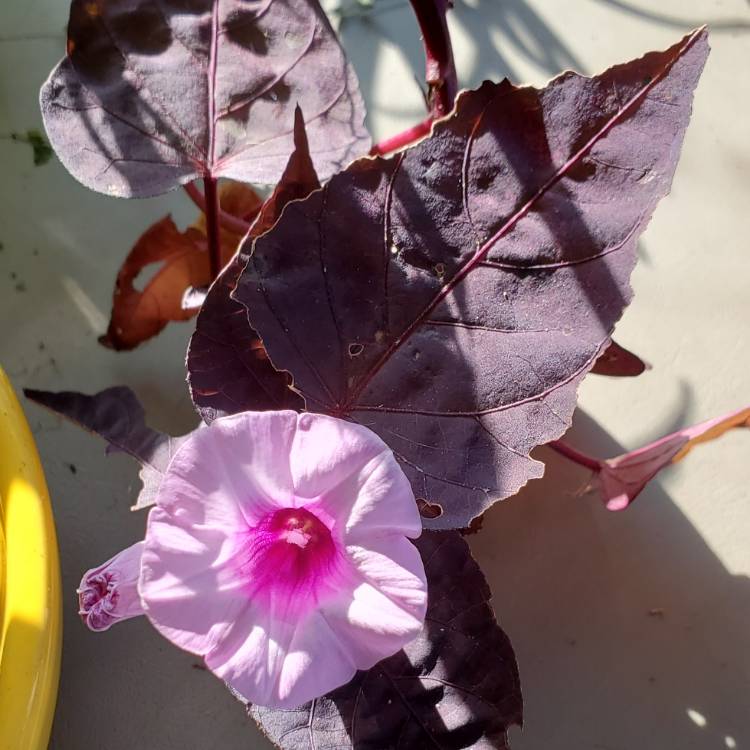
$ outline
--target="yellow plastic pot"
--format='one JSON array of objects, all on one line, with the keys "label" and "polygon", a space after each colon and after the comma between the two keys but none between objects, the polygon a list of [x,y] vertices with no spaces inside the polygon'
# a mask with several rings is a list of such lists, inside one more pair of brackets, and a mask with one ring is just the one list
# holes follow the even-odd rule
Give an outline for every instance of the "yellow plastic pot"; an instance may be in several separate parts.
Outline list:
[{"label": "yellow plastic pot", "polygon": [[56,703],[60,665],[62,634],[60,571],[55,529],[45,479],[35,444],[22,410],[4,371],[0,367],[0,750],[42,750],[47,747]]}]

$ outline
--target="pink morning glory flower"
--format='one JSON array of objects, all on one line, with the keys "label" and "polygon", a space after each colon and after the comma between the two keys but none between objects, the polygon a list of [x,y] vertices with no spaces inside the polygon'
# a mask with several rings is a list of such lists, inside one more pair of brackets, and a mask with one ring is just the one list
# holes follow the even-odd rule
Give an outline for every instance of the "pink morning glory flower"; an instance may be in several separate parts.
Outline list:
[{"label": "pink morning glory flower", "polygon": [[155,507],[151,510],[140,565],[139,591],[142,608],[154,626],[177,646],[204,657],[206,666],[252,704],[283,708],[298,706],[349,681],[358,669],[367,669],[398,650],[420,633],[426,610],[426,581],[421,559],[410,539],[418,536],[422,528],[411,487],[387,446],[367,428],[330,417],[288,412],[248,412],[220,419],[193,434],[177,451],[162,482]]}]

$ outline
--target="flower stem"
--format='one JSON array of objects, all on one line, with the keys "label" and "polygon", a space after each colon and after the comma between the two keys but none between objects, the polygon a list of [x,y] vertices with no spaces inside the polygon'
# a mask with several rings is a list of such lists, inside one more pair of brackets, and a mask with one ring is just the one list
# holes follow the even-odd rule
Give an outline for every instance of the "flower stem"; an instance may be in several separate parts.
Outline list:
[{"label": "flower stem", "polygon": [[596,459],[580,452],[562,441],[554,441],[547,444],[547,446],[556,451],[556,452],[572,461],[595,472],[599,472],[601,468],[601,463]]},{"label": "flower stem", "polygon": [[[218,217],[220,226],[230,232],[244,236],[249,230],[251,225],[238,217],[223,211],[219,206],[218,211]],[[194,183],[188,183],[182,186],[188,196],[202,212],[206,213],[206,198],[195,185]]]},{"label": "flower stem", "polygon": [[220,206],[216,178],[206,177],[204,181],[205,210],[210,268],[210,276],[212,281],[217,278],[222,269],[219,216]]},{"label": "flower stem", "polygon": [[412,144],[430,132],[431,126],[433,121],[432,116],[417,124],[408,128],[400,133],[385,139],[372,147],[369,155],[377,155],[382,156]]}]

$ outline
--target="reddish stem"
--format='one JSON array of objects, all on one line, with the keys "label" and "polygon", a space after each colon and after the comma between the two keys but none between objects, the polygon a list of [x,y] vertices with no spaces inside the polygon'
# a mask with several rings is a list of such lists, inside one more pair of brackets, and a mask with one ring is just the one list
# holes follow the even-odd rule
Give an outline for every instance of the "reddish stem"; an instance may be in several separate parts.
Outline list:
[{"label": "reddish stem", "polygon": [[395,135],[385,139],[371,148],[370,155],[378,155],[382,156],[412,144],[420,139],[429,133],[432,125],[433,119],[429,116],[427,119]]},{"label": "reddish stem", "polygon": [[212,281],[217,278],[222,269],[219,216],[220,206],[216,178],[205,177],[204,180],[205,212],[210,268],[210,277]]},{"label": "reddish stem", "polygon": [[[251,225],[238,217],[223,211],[219,206],[218,213],[219,225],[230,232],[244,236],[249,230]],[[195,204],[202,212],[206,213],[206,198],[195,185],[195,183],[189,183],[183,186],[186,193]]]},{"label": "reddish stem", "polygon": [[554,441],[547,444],[547,446],[570,460],[595,472],[601,471],[601,464],[598,460],[580,452],[562,441]]},{"label": "reddish stem", "polygon": [[426,61],[426,81],[429,87],[428,98],[430,113],[433,118],[443,117],[452,110],[458,89],[457,78],[450,36],[446,18],[447,12],[452,6],[452,0],[411,0],[423,37]]}]

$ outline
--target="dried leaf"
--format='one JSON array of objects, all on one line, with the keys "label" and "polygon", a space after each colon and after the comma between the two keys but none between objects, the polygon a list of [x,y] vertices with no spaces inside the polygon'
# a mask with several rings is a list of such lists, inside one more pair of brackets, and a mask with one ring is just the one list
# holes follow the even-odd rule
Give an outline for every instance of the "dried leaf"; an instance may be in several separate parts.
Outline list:
[{"label": "dried leaf", "polygon": [[261,210],[241,251],[210,289],[198,318],[195,331],[189,345],[187,358],[188,378],[192,400],[205,422],[210,422],[219,415],[247,410],[302,409],[302,399],[289,387],[291,382],[287,373],[276,370],[270,362],[259,338],[248,322],[245,308],[229,296],[245,263],[253,240],[272,227],[288,202],[305,197],[320,186],[310,155],[302,112],[298,107],[295,116],[295,148],[279,183]]},{"label": "dried leaf", "polygon": [[614,511],[622,510],[629,506],[645,487],[648,482],[663,468],[680,460],[697,444],[716,439],[732,428],[750,426],[750,406],[708,421],[677,431],[641,448],[624,454],[612,459],[600,461],[600,469],[597,474],[598,483],[602,498],[608,509]]},{"label": "dried leaf", "polygon": [[490,590],[467,545],[458,532],[425,532],[416,543],[425,562],[429,591],[429,605],[423,633],[404,649],[366,672],[359,672],[349,684],[294,711],[284,711],[253,707],[250,712],[271,740],[285,750],[349,748],[356,750],[413,750],[417,748],[466,749],[507,748],[507,730],[510,725],[522,723],[522,699],[515,657],[509,640],[498,625],[489,602]]},{"label": "dried leaf", "polygon": [[187,436],[172,437],[154,430],[145,424],[143,408],[134,393],[127,387],[111,387],[92,396],[73,392],[51,392],[28,389],[23,390],[27,398],[76,423],[80,426],[104,439],[108,443],[107,452],[125,452],[141,463],[140,477],[143,485],[133,509],[145,508],[153,504],[164,473],[175,451]]},{"label": "dried leaf", "polygon": [[592,367],[591,373],[602,375],[620,377],[632,377],[640,375],[650,367],[637,356],[612,340],[609,345]]},{"label": "dried leaf", "polygon": [[41,89],[41,107],[49,139],[62,162],[75,177],[92,190],[123,197],[145,197],[160,194],[201,177],[224,177],[251,183],[276,184],[292,149],[293,111],[298,103],[308,117],[311,152],[321,175],[329,175],[369,148],[370,140],[363,124],[364,108],[355,75],[316,0],[72,0],[66,54]]},{"label": "dried leaf", "polygon": [[235,289],[275,366],[290,372],[309,409],[352,418],[376,431],[394,449],[419,496],[444,511],[424,524],[431,528],[463,528],[495,501],[513,494],[527,481],[542,474],[542,465],[529,457],[530,449],[559,437],[569,426],[580,381],[608,344],[612,330],[631,296],[628,278],[636,260],[635,245],[659,199],[668,192],[691,108],[692,94],[708,52],[706,30],[697,30],[665,52],[654,53],[590,79],[566,72],[541,89],[488,83],[459,97],[455,114],[436,124],[430,137],[392,158],[359,160],[305,200],[288,205],[277,225],[255,242],[253,253]]},{"label": "dried leaf", "polygon": [[[211,280],[206,234],[205,219],[202,213],[197,222],[184,232],[179,231],[170,217],[164,217],[146,230],[126,258],[117,275],[113,297],[113,306],[107,333],[98,339],[103,345],[116,350],[129,350],[156,335],[171,321],[187,321],[199,311],[196,306],[184,306],[183,301],[187,290],[208,285]],[[253,218],[260,210],[261,200],[251,188],[240,183],[230,183],[222,187],[221,202],[224,209],[241,218]],[[220,234],[222,263],[228,263],[237,250],[241,236],[222,229]],[[139,276],[149,265],[161,262],[160,268],[141,291],[134,286]]]}]

